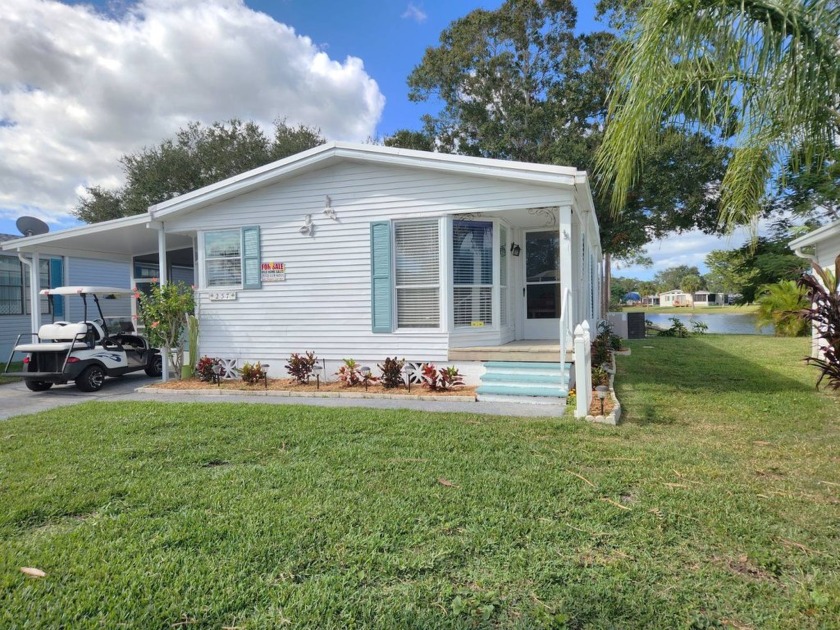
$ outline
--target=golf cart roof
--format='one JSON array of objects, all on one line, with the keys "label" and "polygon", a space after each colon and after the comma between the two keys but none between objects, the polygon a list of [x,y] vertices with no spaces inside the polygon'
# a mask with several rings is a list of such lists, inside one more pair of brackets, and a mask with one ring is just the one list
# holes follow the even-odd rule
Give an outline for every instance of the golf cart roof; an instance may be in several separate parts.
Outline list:
[{"label": "golf cart roof", "polygon": [[104,296],[111,295],[127,295],[135,293],[133,289],[95,286],[66,286],[40,290],[40,294],[48,296],[51,295],[63,296],[95,294]]}]

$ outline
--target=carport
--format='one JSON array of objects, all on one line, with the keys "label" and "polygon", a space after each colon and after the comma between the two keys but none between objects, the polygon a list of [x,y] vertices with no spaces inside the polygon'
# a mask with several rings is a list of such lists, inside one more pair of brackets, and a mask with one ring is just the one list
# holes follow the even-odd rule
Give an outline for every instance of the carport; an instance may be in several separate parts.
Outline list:
[{"label": "carport", "polygon": [[[15,252],[28,269],[31,304],[38,304],[40,291],[39,264],[41,256],[62,256],[71,261],[72,257],[129,263],[131,270],[132,286],[137,286],[138,279],[134,271],[138,263],[156,263],[159,271],[157,276],[162,283],[166,282],[173,265],[194,269],[194,242],[191,236],[164,233],[164,222],[150,221],[148,213],[60,231],[20,238],[0,243],[1,250]],[[37,333],[41,324],[40,308],[31,308],[31,330]]]}]

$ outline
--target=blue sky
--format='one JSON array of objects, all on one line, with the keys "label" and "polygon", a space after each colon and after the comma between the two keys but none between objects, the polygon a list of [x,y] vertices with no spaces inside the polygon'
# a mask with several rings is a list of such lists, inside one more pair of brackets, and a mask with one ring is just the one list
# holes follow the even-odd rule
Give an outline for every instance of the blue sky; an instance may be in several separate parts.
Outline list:
[{"label": "blue sky", "polygon": [[[236,117],[269,126],[277,117],[319,128],[328,139],[360,141],[385,136],[401,128],[419,129],[422,114],[437,111],[434,103],[410,103],[407,96],[406,78],[448,24],[474,9],[499,7],[501,0],[357,0],[353,2],[306,0],[113,0],[88,2],[45,0],[5,0],[0,31],[0,232],[16,234],[14,220],[25,213],[46,220],[54,231],[78,224],[70,213],[85,186],[117,187],[122,183],[118,157],[159,142],[193,119],[207,123]],[[678,264],[700,264],[709,249],[741,245],[740,235],[729,242],[689,233],[652,245],[649,252],[657,264],[650,270],[628,268],[617,273],[648,278],[659,269]],[[601,30],[594,18],[594,2],[578,2],[578,31]]]}]

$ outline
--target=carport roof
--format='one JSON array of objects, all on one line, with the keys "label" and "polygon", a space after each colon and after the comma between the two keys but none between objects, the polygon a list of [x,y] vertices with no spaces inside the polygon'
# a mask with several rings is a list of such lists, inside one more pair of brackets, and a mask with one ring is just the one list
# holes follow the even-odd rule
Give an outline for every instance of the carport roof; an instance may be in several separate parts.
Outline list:
[{"label": "carport roof", "polygon": [[[73,228],[57,232],[19,238],[1,243],[0,247],[5,251],[48,253],[64,255],[92,256],[100,258],[104,256],[120,259],[158,252],[158,224],[151,223],[148,214],[144,214]],[[189,236],[167,233],[167,249],[192,248],[192,240]]]}]

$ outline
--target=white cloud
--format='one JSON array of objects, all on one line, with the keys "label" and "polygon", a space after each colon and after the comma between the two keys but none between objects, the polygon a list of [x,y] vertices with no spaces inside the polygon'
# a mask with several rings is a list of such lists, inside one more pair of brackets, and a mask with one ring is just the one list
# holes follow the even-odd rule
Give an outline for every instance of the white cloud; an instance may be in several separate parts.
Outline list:
[{"label": "white cloud", "polygon": [[420,24],[426,21],[428,16],[422,9],[410,2],[401,17],[404,19],[410,19]]},{"label": "white cloud", "polygon": [[[740,228],[727,236],[716,236],[704,234],[699,229],[679,234],[675,233],[664,239],[655,241],[646,246],[646,253],[654,262],[652,267],[631,266],[623,267],[618,263],[613,273],[618,276],[642,279],[652,279],[657,272],[680,265],[695,266],[703,273],[707,273],[705,258],[711,250],[726,250],[739,248],[751,238],[751,231],[746,228]],[[766,234],[768,225],[761,223],[757,232],[762,235]]]},{"label": "white cloud", "polygon": [[384,105],[383,95],[358,58],[348,57],[341,62],[332,59],[308,38],[237,0],[142,0],[118,17],[106,16],[82,5],[69,6],[52,0],[5,0],[0,36],[0,218],[33,213],[53,222],[65,222],[82,186],[97,184],[112,186],[119,183],[118,156],[160,141],[191,120],[209,122],[234,118],[256,121],[268,129],[276,118],[317,127],[331,140],[363,140],[373,135]]}]

